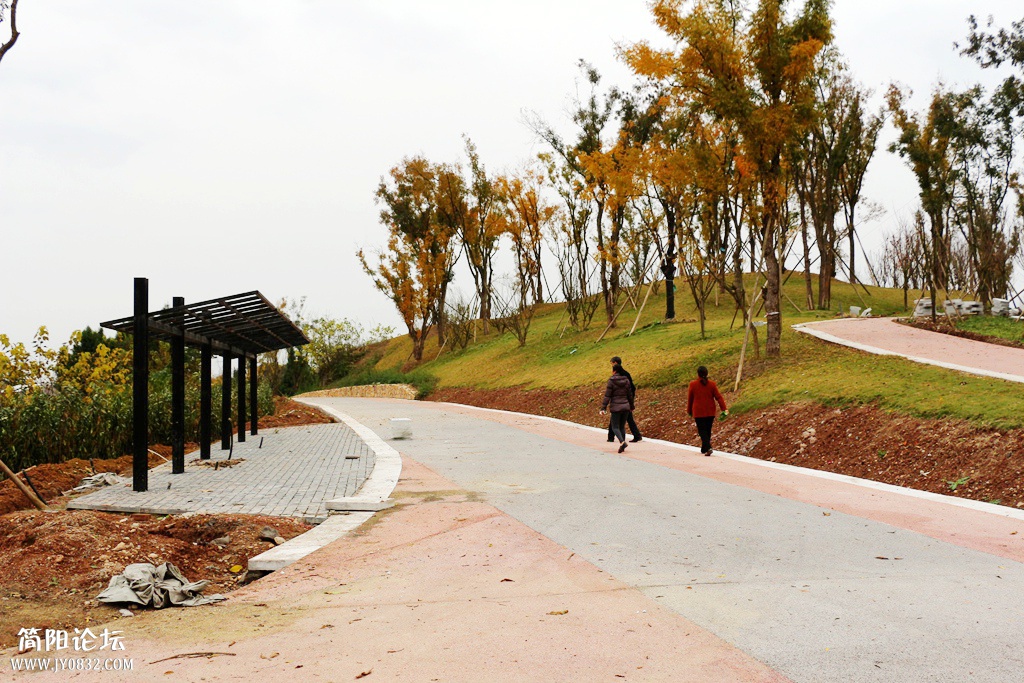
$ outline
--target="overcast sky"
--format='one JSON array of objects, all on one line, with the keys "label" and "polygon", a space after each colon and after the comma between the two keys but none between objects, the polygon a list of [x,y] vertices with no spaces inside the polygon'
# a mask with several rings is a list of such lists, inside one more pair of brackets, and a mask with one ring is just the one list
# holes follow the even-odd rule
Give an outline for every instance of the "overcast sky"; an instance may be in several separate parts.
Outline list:
[{"label": "overcast sky", "polygon": [[[39,325],[48,325],[54,342],[64,342],[73,330],[131,313],[133,276],[150,277],[151,308],[160,308],[178,294],[190,302],[257,288],[271,299],[307,297],[307,312],[350,318],[368,326],[399,323],[388,299],[374,290],[354,256],[358,247],[374,248],[384,241],[372,195],[380,177],[404,156],[420,153],[435,161],[460,160],[463,132],[473,137],[490,172],[513,167],[542,150],[522,121],[524,109],[534,111],[562,127],[581,57],[598,66],[610,84],[628,85],[628,72],[615,60],[615,44],[659,37],[644,0],[522,0],[515,2],[432,0],[302,0],[288,3],[240,0],[214,2],[27,0],[18,8],[21,37],[0,66],[0,332],[27,343]],[[953,41],[964,39],[968,14],[993,15],[1000,26],[1022,18],[1019,0],[835,0],[836,41],[862,82],[880,92],[893,79],[915,89],[918,108],[939,78],[951,85],[973,83],[987,75],[954,52]],[[917,185],[900,160],[882,151],[868,179],[866,195],[889,211],[878,234],[917,202]]]}]

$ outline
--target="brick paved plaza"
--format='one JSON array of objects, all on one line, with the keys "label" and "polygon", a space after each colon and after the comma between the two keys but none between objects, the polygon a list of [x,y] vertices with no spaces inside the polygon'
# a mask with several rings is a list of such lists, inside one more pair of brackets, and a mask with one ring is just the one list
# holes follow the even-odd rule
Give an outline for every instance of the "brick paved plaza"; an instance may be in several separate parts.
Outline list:
[{"label": "brick paved plaza", "polygon": [[257,514],[300,518],[312,523],[323,521],[327,516],[326,501],[355,494],[373,470],[376,455],[346,424],[328,424],[270,429],[235,445],[230,459],[238,463],[225,467],[229,452],[215,449],[210,460],[198,461],[198,451],[186,455],[185,473],[174,475],[169,462],[152,469],[149,474],[149,491],[136,493],[129,484],[109,487],[77,498],[67,507],[75,509],[172,514],[189,512]]}]

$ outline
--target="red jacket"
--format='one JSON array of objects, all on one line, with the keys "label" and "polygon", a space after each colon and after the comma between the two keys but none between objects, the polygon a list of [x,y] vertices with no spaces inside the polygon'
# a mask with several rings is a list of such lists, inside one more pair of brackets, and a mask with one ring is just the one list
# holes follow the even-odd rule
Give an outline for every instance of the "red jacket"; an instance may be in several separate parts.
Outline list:
[{"label": "red jacket", "polygon": [[715,417],[717,413],[715,404],[716,400],[722,411],[727,410],[726,403],[714,381],[709,380],[704,385],[698,378],[689,384],[687,413],[696,418],[709,417]]}]

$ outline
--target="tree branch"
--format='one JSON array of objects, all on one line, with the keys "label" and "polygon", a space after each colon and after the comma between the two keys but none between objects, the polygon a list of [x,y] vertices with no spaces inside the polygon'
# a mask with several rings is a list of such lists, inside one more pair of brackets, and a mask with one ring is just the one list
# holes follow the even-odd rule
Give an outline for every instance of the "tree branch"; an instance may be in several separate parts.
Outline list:
[{"label": "tree branch", "polygon": [[0,46],[0,62],[7,52],[9,50],[14,46],[20,34],[17,29],[16,20],[17,5],[19,0],[13,0],[10,4],[10,15],[11,35],[9,40],[1,45]]}]

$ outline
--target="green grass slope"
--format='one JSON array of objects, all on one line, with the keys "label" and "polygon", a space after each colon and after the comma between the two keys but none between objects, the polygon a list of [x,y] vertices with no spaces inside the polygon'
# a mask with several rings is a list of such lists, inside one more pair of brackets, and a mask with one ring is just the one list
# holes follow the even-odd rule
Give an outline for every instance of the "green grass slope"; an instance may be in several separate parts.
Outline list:
[{"label": "green grass slope", "polygon": [[[408,337],[395,338],[370,357],[368,365],[344,384],[411,379],[424,389],[431,386],[488,389],[511,387],[561,389],[600,385],[609,375],[608,358],[618,354],[639,384],[649,387],[689,383],[697,366],[705,364],[723,389],[732,389],[743,341],[743,328],[732,325],[734,310],[731,299],[723,295],[718,306],[709,301],[706,339],[701,337],[696,309],[683,284],[677,288],[677,323],[663,323],[665,300],[663,283],[658,294],[651,294],[634,335],[628,334],[638,313],[627,304],[615,326],[600,342],[596,341],[605,327],[600,310],[588,331],[563,330],[565,319],[561,303],[542,306],[533,322],[525,348],[520,348],[513,334],[480,336],[464,350],[438,349],[433,339],[428,344],[423,363],[412,369]],[[742,383],[730,401],[733,412],[740,413],[794,401],[813,401],[828,405],[874,404],[886,410],[927,418],[961,418],[980,426],[1002,429],[1024,427],[1024,411],[1020,410],[1024,386],[1004,381],[970,376],[891,357],[874,356],[826,343],[791,330],[791,324],[833,317],[850,306],[871,307],[875,315],[904,315],[903,291],[868,287],[869,294],[837,280],[833,285],[833,311],[799,311],[806,298],[804,280],[795,273],[784,290],[782,358],[770,361],[754,358],[753,346],[749,347]]]}]

